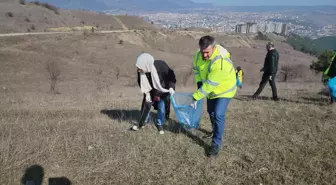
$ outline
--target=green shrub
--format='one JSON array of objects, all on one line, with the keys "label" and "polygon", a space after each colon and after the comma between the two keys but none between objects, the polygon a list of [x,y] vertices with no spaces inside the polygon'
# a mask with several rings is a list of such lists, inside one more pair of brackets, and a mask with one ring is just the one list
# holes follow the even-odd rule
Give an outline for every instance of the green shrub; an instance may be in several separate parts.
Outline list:
[{"label": "green shrub", "polygon": [[310,66],[311,69],[316,71],[317,72],[322,72],[326,70],[330,64],[331,62],[331,60],[335,53],[331,51],[327,50],[325,51],[320,55],[319,56],[317,61],[312,61],[312,64]]}]

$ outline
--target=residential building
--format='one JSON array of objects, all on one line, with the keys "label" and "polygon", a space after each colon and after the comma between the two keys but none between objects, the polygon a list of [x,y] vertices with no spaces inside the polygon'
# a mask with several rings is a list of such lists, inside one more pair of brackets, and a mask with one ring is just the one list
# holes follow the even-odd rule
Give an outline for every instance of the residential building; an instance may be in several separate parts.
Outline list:
[{"label": "residential building", "polygon": [[275,32],[275,29],[276,25],[273,23],[269,23],[265,25],[265,30],[263,31],[267,33],[271,33]]},{"label": "residential building", "polygon": [[274,32],[278,34],[281,34],[282,30],[282,25],[284,24],[280,23],[275,23],[275,28]]},{"label": "residential building", "polygon": [[287,24],[283,24],[282,27],[281,31],[281,35],[286,36],[288,33],[288,28]]},{"label": "residential building", "polygon": [[258,32],[258,28],[257,24],[254,23],[251,27],[250,29],[250,33],[257,33]]},{"label": "residential building", "polygon": [[247,33],[247,26],[248,25],[244,24],[242,25],[241,26],[241,32],[239,33]]},{"label": "residential building", "polygon": [[258,27],[256,23],[253,23],[249,22],[245,24],[239,24],[235,26],[235,32],[238,33],[257,33],[258,31]]}]

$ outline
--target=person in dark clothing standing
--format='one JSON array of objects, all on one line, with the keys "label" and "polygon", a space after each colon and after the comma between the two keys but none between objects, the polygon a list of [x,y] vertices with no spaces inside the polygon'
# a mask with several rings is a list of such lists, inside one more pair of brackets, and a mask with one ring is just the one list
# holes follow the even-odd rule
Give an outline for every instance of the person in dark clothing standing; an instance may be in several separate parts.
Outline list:
[{"label": "person in dark clothing standing", "polygon": [[158,130],[160,134],[164,134],[163,127],[166,120],[169,119],[170,109],[170,96],[175,90],[176,79],[174,71],[169,67],[165,61],[161,60],[154,60],[153,56],[147,53],[142,53],[137,59],[136,65],[138,74],[137,79],[140,89],[144,96],[143,97],[141,108],[141,114],[140,119],[138,125],[134,125],[131,129],[135,131],[139,129],[144,127],[149,118],[150,110],[152,106],[158,111],[157,116],[157,124]]},{"label": "person in dark clothing standing", "polygon": [[267,52],[264,63],[264,67],[259,71],[264,72],[259,87],[252,97],[254,99],[256,99],[260,94],[263,90],[268,81],[269,82],[272,89],[273,99],[275,101],[279,100],[277,94],[277,90],[275,82],[275,78],[278,68],[279,54],[275,48],[274,49],[274,44],[271,42],[269,42],[266,46]]}]

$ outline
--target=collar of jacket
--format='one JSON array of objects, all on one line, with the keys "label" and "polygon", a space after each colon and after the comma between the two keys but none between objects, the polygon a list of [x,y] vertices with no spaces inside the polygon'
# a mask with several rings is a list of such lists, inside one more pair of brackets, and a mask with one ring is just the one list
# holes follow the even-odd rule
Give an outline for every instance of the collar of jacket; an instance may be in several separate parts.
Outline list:
[{"label": "collar of jacket", "polygon": [[218,47],[216,44],[215,49],[211,56],[208,60],[205,61],[209,62],[212,61],[216,56],[220,55],[219,50],[218,52]]}]

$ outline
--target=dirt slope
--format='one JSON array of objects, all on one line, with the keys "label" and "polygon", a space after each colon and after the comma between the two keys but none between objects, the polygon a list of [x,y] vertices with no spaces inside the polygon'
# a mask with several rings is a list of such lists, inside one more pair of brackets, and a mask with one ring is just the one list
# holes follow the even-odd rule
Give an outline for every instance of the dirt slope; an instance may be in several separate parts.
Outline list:
[{"label": "dirt slope", "polygon": [[[62,83],[60,83],[61,89],[65,88],[69,85],[78,85],[77,91],[81,90],[93,92],[102,86],[106,89],[111,91],[115,86],[133,86],[135,83],[135,71],[134,63],[137,56],[143,51],[151,53],[155,58],[167,61],[172,68],[176,71],[179,86],[193,85],[193,78],[191,74],[192,57],[197,49],[197,40],[186,33],[163,33],[155,31],[135,31],[137,32],[102,34],[88,34],[78,33],[62,35],[27,36],[0,38],[1,44],[1,53],[4,58],[2,64],[1,71],[4,76],[1,78],[1,82],[6,84],[6,79],[11,78],[15,82],[26,81],[26,83],[19,86],[16,88],[23,88],[27,90],[48,91],[48,81],[41,85],[41,79],[47,79],[45,68],[46,63],[50,61],[57,61],[62,69]],[[261,73],[259,71],[262,66],[265,55],[264,42],[256,42],[260,45],[256,48],[250,48],[241,46],[235,47],[238,40],[222,35],[213,35],[220,40],[227,40],[234,45],[227,44],[225,47],[232,53],[232,59],[236,67],[240,65],[245,71],[244,84],[258,85]],[[310,81],[316,79],[309,71],[308,67],[313,58],[307,55],[291,50],[288,45],[280,43],[276,43],[280,53],[280,67],[286,64],[293,66],[300,64],[305,73],[301,76],[296,78],[290,78],[289,81],[302,80]],[[26,75],[12,75],[21,72]],[[14,71],[7,75],[8,71]],[[11,85],[16,86],[18,82]]]},{"label": "dirt slope", "polygon": [[[212,128],[204,106],[204,114],[199,130],[185,130],[180,127],[172,110],[171,120],[167,122],[164,135],[159,135],[153,123],[138,132],[129,132],[131,125],[137,123],[142,95],[136,82],[136,73],[135,62],[137,55],[143,51],[151,53],[155,58],[166,60],[176,73],[178,82],[177,91],[190,92],[196,90],[189,72],[192,56],[197,48],[197,41],[192,33],[163,33],[165,36],[155,31],[139,31],[130,33],[94,34],[77,32],[72,34],[56,35],[5,37],[0,37],[0,184],[17,184],[30,166],[37,165],[44,173],[42,181],[47,184],[49,178],[66,177],[74,184],[88,185],[97,184],[259,184],[336,184],[335,147],[336,141],[335,112],[328,104],[328,98],[317,94],[323,85],[317,81],[308,82],[304,77],[297,83],[292,81],[278,83],[280,102],[267,101],[270,96],[270,89],[266,88],[262,95],[264,100],[249,101],[247,96],[252,94],[258,83],[247,80],[244,86],[230,103],[226,118],[224,144],[219,156],[209,160],[204,154],[211,141],[203,138]],[[232,55],[235,65],[242,65],[246,72],[246,79],[257,77],[265,54],[263,42],[257,42],[257,47],[235,47],[239,41],[223,35],[214,35],[219,39],[235,44],[226,46]],[[281,55],[281,63],[301,64],[308,68],[311,58],[306,55],[292,51],[286,44],[276,43]],[[61,72],[56,87],[57,94],[50,93],[50,76],[45,67],[53,61]],[[185,87],[183,83],[188,78],[191,78]],[[166,47],[160,47],[160,42]]]}]

